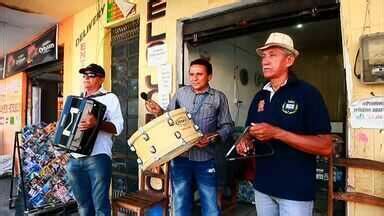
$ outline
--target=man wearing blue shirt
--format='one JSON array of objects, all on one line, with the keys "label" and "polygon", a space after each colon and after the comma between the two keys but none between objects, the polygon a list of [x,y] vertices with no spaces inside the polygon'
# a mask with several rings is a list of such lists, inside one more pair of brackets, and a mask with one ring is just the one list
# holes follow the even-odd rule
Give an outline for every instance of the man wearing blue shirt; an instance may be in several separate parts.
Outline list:
[{"label": "man wearing blue shirt", "polygon": [[[199,192],[201,205],[201,212],[203,216],[219,216],[220,212],[217,201],[217,179],[215,163],[215,145],[220,143],[212,142],[211,137],[218,136],[224,143],[231,134],[233,129],[233,122],[230,115],[228,102],[226,96],[220,91],[210,87],[209,83],[213,75],[212,66],[206,59],[197,59],[191,62],[189,70],[189,76],[190,85],[179,88],[169,104],[167,110],[172,110],[183,107],[191,114],[195,124],[197,124],[204,135],[195,143],[193,148],[171,161],[172,205],[173,216],[188,216],[192,215],[193,193],[192,186],[195,184]],[[146,101],[146,107],[149,112],[159,115],[164,112],[159,105],[151,101]]]},{"label": "man wearing blue shirt", "polygon": [[255,178],[254,183],[257,216],[276,216],[280,215],[305,216],[312,216],[313,202],[315,195],[315,176],[316,164],[315,155],[329,155],[331,151],[330,121],[325,104],[318,90],[306,82],[298,79],[290,69],[299,53],[294,47],[292,37],[281,33],[271,33],[264,46],[256,50],[262,59],[261,63],[264,77],[269,81],[254,97],[249,110],[246,124],[249,128],[247,135],[243,137],[236,149],[239,154],[245,155],[254,148],[257,154],[268,154],[273,150],[274,154],[271,156],[256,158]]}]

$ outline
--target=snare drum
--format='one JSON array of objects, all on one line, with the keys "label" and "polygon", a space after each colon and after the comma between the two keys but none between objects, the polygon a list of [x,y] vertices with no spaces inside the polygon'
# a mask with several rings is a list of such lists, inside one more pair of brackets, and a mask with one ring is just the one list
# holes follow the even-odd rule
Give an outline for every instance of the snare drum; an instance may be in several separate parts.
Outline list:
[{"label": "snare drum", "polygon": [[193,145],[202,135],[198,126],[193,123],[191,116],[186,110],[185,108],[181,108],[163,114],[142,127],[141,127],[129,138],[128,143],[131,151],[135,151],[138,157],[137,161],[143,170],[155,167],[169,161],[190,149]]}]

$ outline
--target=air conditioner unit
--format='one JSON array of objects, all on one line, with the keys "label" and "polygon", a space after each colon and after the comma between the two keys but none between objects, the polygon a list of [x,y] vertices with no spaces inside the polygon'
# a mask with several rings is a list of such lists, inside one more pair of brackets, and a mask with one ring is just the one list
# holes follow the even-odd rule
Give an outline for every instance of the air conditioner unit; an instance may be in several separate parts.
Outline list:
[{"label": "air conditioner unit", "polygon": [[361,79],[362,83],[367,84],[380,84],[378,83],[384,84],[384,33],[375,33],[361,36],[360,41],[360,49],[362,56],[362,68]]}]

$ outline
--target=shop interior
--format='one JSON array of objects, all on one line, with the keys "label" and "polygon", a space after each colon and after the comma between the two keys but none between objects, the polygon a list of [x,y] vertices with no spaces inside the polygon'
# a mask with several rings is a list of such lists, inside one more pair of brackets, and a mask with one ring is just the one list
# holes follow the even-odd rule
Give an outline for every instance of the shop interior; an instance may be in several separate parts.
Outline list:
[{"label": "shop interior", "polygon": [[[190,46],[188,50],[190,60],[202,57],[209,59],[213,66],[213,78],[211,82],[212,87],[216,88],[224,92],[228,99],[232,116],[236,126],[244,126],[247,113],[252,99],[256,92],[262,88],[265,83],[260,66],[260,59],[255,50],[263,45],[266,39],[271,32],[282,32],[291,35],[300,54],[293,68],[294,73],[300,78],[309,82],[320,90],[327,104],[332,122],[342,122],[345,115],[345,77],[343,69],[343,60],[341,46],[341,40],[339,20],[336,19],[307,23],[300,23],[290,26],[263,31],[211,42],[195,46]],[[184,82],[188,84],[187,74]]]},{"label": "shop interior", "polygon": [[27,125],[37,124],[41,122],[49,124],[57,121],[60,117],[63,107],[63,51],[64,51],[63,47],[58,47],[58,61],[50,62],[27,69],[28,82],[27,99],[27,114],[26,112]]},{"label": "shop interior", "polygon": [[[296,49],[300,50],[300,55],[292,69],[299,78],[307,81],[319,89],[326,103],[332,123],[332,133],[337,134],[341,140],[345,140],[346,91],[341,39],[340,21],[338,17],[324,19],[308,20],[293,19],[279,26],[259,28],[237,31],[232,31],[225,34],[219,33],[209,33],[211,38],[207,37],[201,40],[184,40],[184,79],[184,84],[188,84],[187,68],[190,61],[201,57],[209,59],[213,66],[213,78],[210,83],[211,87],[221,90],[227,96],[233,121],[235,121],[236,131],[241,132],[244,126],[250,104],[254,96],[265,84],[260,65],[260,59],[255,49],[262,46],[270,33],[275,32],[280,32],[288,34],[293,38]],[[326,203],[327,189],[327,167],[325,159],[319,157],[317,173],[318,191],[315,209],[317,213],[325,213],[327,209]],[[345,180],[344,170],[336,170],[336,186],[343,187]],[[338,214],[344,212],[344,203],[336,203],[335,210]],[[250,202],[253,198],[238,194],[237,198],[241,201]],[[342,142],[341,151],[345,152],[344,142]]]}]

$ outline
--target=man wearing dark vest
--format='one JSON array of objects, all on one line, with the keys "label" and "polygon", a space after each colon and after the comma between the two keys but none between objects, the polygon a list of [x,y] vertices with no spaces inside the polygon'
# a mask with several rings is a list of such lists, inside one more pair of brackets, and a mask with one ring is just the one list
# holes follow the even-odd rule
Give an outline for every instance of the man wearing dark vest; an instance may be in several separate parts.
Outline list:
[{"label": "man wearing dark vest", "polygon": [[248,133],[236,148],[239,154],[246,155],[249,151],[254,149],[257,154],[267,154],[274,152],[272,156],[256,158],[254,186],[255,192],[256,211],[258,216],[312,216],[313,206],[313,201],[315,197],[315,187],[316,155],[329,155],[331,151],[330,121],[324,101],[318,90],[308,83],[298,79],[290,69],[299,53],[294,47],[291,37],[282,33],[271,33],[264,46],[256,50],[261,59],[263,75],[269,82],[255,96],[249,109],[246,126],[249,126]]}]

